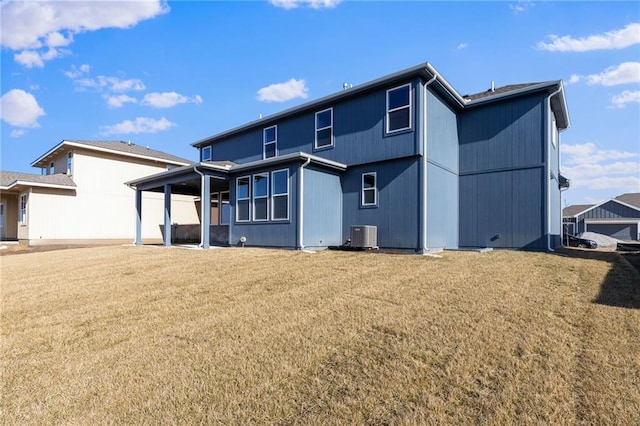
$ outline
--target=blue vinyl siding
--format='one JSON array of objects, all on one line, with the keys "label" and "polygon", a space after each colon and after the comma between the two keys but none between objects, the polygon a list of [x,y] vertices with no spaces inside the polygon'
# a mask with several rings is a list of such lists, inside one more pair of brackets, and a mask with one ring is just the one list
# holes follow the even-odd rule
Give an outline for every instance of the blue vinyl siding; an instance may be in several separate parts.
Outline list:
[{"label": "blue vinyl siding", "polygon": [[340,176],[335,174],[317,170],[308,166],[304,171],[304,196],[303,223],[304,227],[303,236],[305,247],[323,247],[342,244],[342,189]]},{"label": "blue vinyl siding", "polygon": [[[242,236],[247,237],[246,246],[286,247],[291,248],[296,247],[297,235],[297,229],[296,225],[297,219],[297,176],[299,165],[294,165],[287,167],[279,165],[272,169],[259,169],[240,172],[236,177],[235,175],[229,180],[230,192],[230,199],[232,223],[230,227],[229,238],[229,243],[233,246],[238,245],[239,241]],[[235,219],[236,189],[235,191],[236,179],[234,178],[241,176],[248,176],[263,172],[270,172],[274,170],[280,170],[289,168],[289,221],[243,222],[238,223]]]},{"label": "blue vinyl siding", "polygon": [[460,197],[460,247],[480,247],[546,249],[546,234],[544,230],[545,212],[543,202],[543,167],[517,170],[460,176],[460,194],[466,194]]},{"label": "blue vinyl siding", "polygon": [[427,236],[426,246],[430,249],[441,248],[457,248],[459,236],[459,199],[458,180],[459,148],[457,124],[457,116],[438,96],[432,93],[429,88],[427,95],[427,124],[426,128],[427,138]]},{"label": "blue vinyl siding", "polygon": [[[378,245],[382,248],[398,248],[415,250],[419,248],[419,188],[418,183],[420,157],[411,157],[392,161],[363,165],[347,169],[342,178],[343,198],[343,214],[342,231],[344,240],[350,237],[350,226],[355,225],[372,225],[377,226],[377,237]],[[361,207],[361,196],[362,173],[376,172],[378,196],[378,205],[374,207]]]},{"label": "blue vinyl siding", "polygon": [[[385,135],[386,88],[374,92],[360,95],[343,101],[335,105],[331,104],[290,117],[285,120],[274,122],[264,119],[264,125],[236,136],[212,144],[212,161],[233,161],[241,164],[262,159],[263,142],[262,137],[262,128],[278,124],[277,148],[279,156],[302,151],[350,165],[354,165],[410,156],[416,154],[415,140],[417,111],[415,99],[415,90],[412,90],[413,104],[412,130],[404,131],[389,135]],[[314,150],[315,130],[315,112],[333,106],[333,121],[334,146],[330,148]]]}]

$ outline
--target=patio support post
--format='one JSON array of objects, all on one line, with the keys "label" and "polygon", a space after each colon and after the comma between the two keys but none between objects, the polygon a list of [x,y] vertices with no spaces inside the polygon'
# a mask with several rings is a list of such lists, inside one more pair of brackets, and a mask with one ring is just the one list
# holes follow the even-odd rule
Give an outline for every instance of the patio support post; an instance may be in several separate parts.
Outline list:
[{"label": "patio support post", "polygon": [[142,191],[137,188],[135,194],[136,216],[136,228],[135,241],[135,245],[139,246],[142,245]]},{"label": "patio support post", "polygon": [[201,179],[201,227],[201,247],[207,250],[210,246],[210,235],[211,213],[211,195],[210,186],[211,178],[207,175],[203,175]]},{"label": "patio support post", "polygon": [[164,234],[163,236],[164,246],[171,246],[171,191],[171,184],[165,184],[164,187]]}]

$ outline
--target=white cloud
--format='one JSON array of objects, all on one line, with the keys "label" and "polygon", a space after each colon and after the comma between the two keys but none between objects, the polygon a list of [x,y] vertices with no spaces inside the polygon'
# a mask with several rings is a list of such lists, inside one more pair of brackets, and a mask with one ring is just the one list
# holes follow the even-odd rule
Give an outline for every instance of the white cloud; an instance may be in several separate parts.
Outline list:
[{"label": "white cloud", "polygon": [[105,97],[107,104],[110,108],[118,108],[122,107],[125,103],[137,103],[137,99],[130,97],[126,95],[122,94],[123,95],[109,96]]},{"label": "white cloud", "polygon": [[617,85],[633,83],[640,83],[640,62],[625,62],[616,66],[612,66],[607,68],[601,73],[586,75],[573,74],[568,81],[569,84],[573,84],[586,79],[588,85],[616,86]]},{"label": "white cloud", "polygon": [[258,90],[257,94],[258,94],[257,98],[259,101],[270,102],[282,102],[297,98],[301,98],[306,99],[308,96],[308,90],[304,79],[297,80],[292,78],[286,82],[273,84]]},{"label": "white cloud", "polygon": [[91,78],[75,79],[75,84],[82,89],[90,88],[97,89],[103,89],[112,92],[141,91],[145,89],[146,87],[142,81],[138,79],[126,79],[124,80],[117,77],[99,75],[95,79]]},{"label": "white cloud", "polygon": [[625,151],[600,149],[594,143],[574,144],[576,145],[564,144],[560,146],[563,158],[562,174],[571,179],[571,187],[576,188],[583,188],[591,190],[599,190],[608,189],[621,194],[627,192],[637,192],[640,187],[640,163],[637,159],[640,154]]},{"label": "white cloud", "polygon": [[164,117],[158,120],[147,117],[138,117],[134,120],[126,120],[120,123],[114,125],[102,126],[103,135],[120,134],[158,133],[156,132],[165,131],[177,125]]},{"label": "white cloud", "polygon": [[300,7],[301,6],[306,6],[310,7],[314,9],[327,8],[333,8],[337,6],[343,0],[268,0],[272,5],[283,8],[288,10]]},{"label": "white cloud", "polygon": [[457,47],[456,49],[458,50],[462,50],[468,47],[468,43],[460,43]]},{"label": "white cloud", "polygon": [[0,99],[0,118],[10,125],[17,127],[39,127],[38,118],[46,114],[38,104],[37,100],[32,94],[19,89],[12,89],[3,95]]},{"label": "white cloud", "polygon": [[88,64],[84,64],[79,67],[74,66],[73,64],[71,70],[69,71],[64,72],[64,74],[68,77],[72,79],[76,79],[85,74],[90,72],[90,67]]},{"label": "white cloud", "polygon": [[44,67],[44,62],[41,56],[38,52],[30,50],[26,50],[14,55],[14,60],[28,68],[36,67],[40,68]]},{"label": "white cloud", "polygon": [[510,2],[509,7],[513,12],[517,14],[522,13],[527,11],[531,8],[535,7],[535,3],[531,0],[519,0],[515,3],[511,3]]},{"label": "white cloud", "polygon": [[195,103],[197,104],[202,103],[202,99],[198,94],[192,98],[173,92],[165,92],[161,93],[153,92],[145,95],[141,102],[142,105],[158,108],[169,108],[179,104],[190,103]]},{"label": "white cloud", "polygon": [[633,91],[625,90],[620,94],[615,96],[611,99],[611,103],[613,107],[620,108],[625,108],[626,104],[633,103],[640,103],[640,90]]},{"label": "white cloud", "polygon": [[[153,18],[158,15],[169,12],[169,8],[165,0],[133,1],[89,1],[85,2],[49,0],[41,1],[4,1],[0,3],[0,13],[2,30],[0,34],[0,46],[15,51],[23,51],[16,57],[23,60],[22,64],[26,66],[43,66],[33,59],[35,53],[43,60],[50,60],[60,56],[51,54],[49,50],[71,45],[75,34],[107,28],[129,28],[144,20]],[[23,55],[24,51],[30,51],[30,61]]]},{"label": "white cloud", "polygon": [[607,50],[622,49],[636,44],[640,44],[640,23],[632,23],[621,29],[613,30],[602,34],[590,35],[586,37],[578,38],[569,35],[563,36],[549,35],[550,42],[538,42],[537,47],[541,50],[567,52],[583,52],[595,50]]},{"label": "white cloud", "polygon": [[11,137],[16,138],[23,136],[25,133],[24,129],[13,129],[10,134]]}]

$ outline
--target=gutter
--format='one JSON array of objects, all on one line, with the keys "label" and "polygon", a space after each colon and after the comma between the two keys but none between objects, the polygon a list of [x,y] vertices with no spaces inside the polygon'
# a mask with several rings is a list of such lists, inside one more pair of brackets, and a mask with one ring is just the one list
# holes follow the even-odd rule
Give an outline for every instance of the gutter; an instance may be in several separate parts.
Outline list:
[{"label": "gutter", "polygon": [[[552,252],[556,251],[551,246],[551,210],[550,201],[551,193],[549,180],[550,178],[550,170],[551,150],[550,148],[551,142],[550,138],[552,129],[551,128],[552,121],[550,115],[547,115],[547,128],[545,141],[547,153],[547,160],[545,164],[546,200],[547,220],[546,219],[547,224],[546,228],[547,234],[547,251]],[[553,114],[551,107],[551,98],[562,91],[562,84],[561,82],[558,89],[546,97],[546,108],[547,114]],[[560,139],[558,136],[557,147],[559,153],[560,150]],[[560,132],[558,129],[558,135]]]},{"label": "gutter", "polygon": [[311,157],[307,157],[307,160],[300,166],[299,171],[300,174],[298,183],[299,187],[297,197],[298,195],[298,219],[297,217],[298,225],[298,247],[300,250],[304,250],[303,236],[304,226],[304,204],[303,200],[304,192],[304,168],[309,165],[311,161]]}]

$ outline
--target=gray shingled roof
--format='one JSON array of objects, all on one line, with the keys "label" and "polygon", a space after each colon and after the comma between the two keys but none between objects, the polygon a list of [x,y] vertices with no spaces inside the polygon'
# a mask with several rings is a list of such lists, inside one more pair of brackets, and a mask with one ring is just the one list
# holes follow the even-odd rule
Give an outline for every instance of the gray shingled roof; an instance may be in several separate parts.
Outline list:
[{"label": "gray shingled roof", "polygon": [[468,95],[462,97],[470,101],[488,97],[506,93],[509,92],[523,89],[528,87],[537,85],[542,83],[529,83],[508,85],[496,88],[492,92],[491,88],[486,91],[474,94]]},{"label": "gray shingled roof", "polygon": [[80,145],[89,149],[93,148],[131,155],[148,157],[159,160],[182,165],[191,163],[192,161],[165,152],[152,149],[126,141],[104,141],[82,140],[63,140],[63,141],[34,161],[31,165],[35,167],[44,167],[51,158],[58,155],[60,150],[64,149],[66,145]]},{"label": "gray shingled roof", "polygon": [[77,187],[70,177],[65,174],[41,175],[28,173],[7,171],[0,171],[0,186],[7,187],[11,186],[15,181],[20,181],[37,184],[57,185],[62,186]]},{"label": "gray shingled roof", "polygon": [[563,211],[563,217],[572,217],[581,212],[595,205],[591,204],[588,204],[590,205],[572,205],[564,208]]},{"label": "gray shingled roof", "polygon": [[625,193],[615,198],[618,200],[626,204],[628,204],[638,208],[640,208],[640,193]]}]

